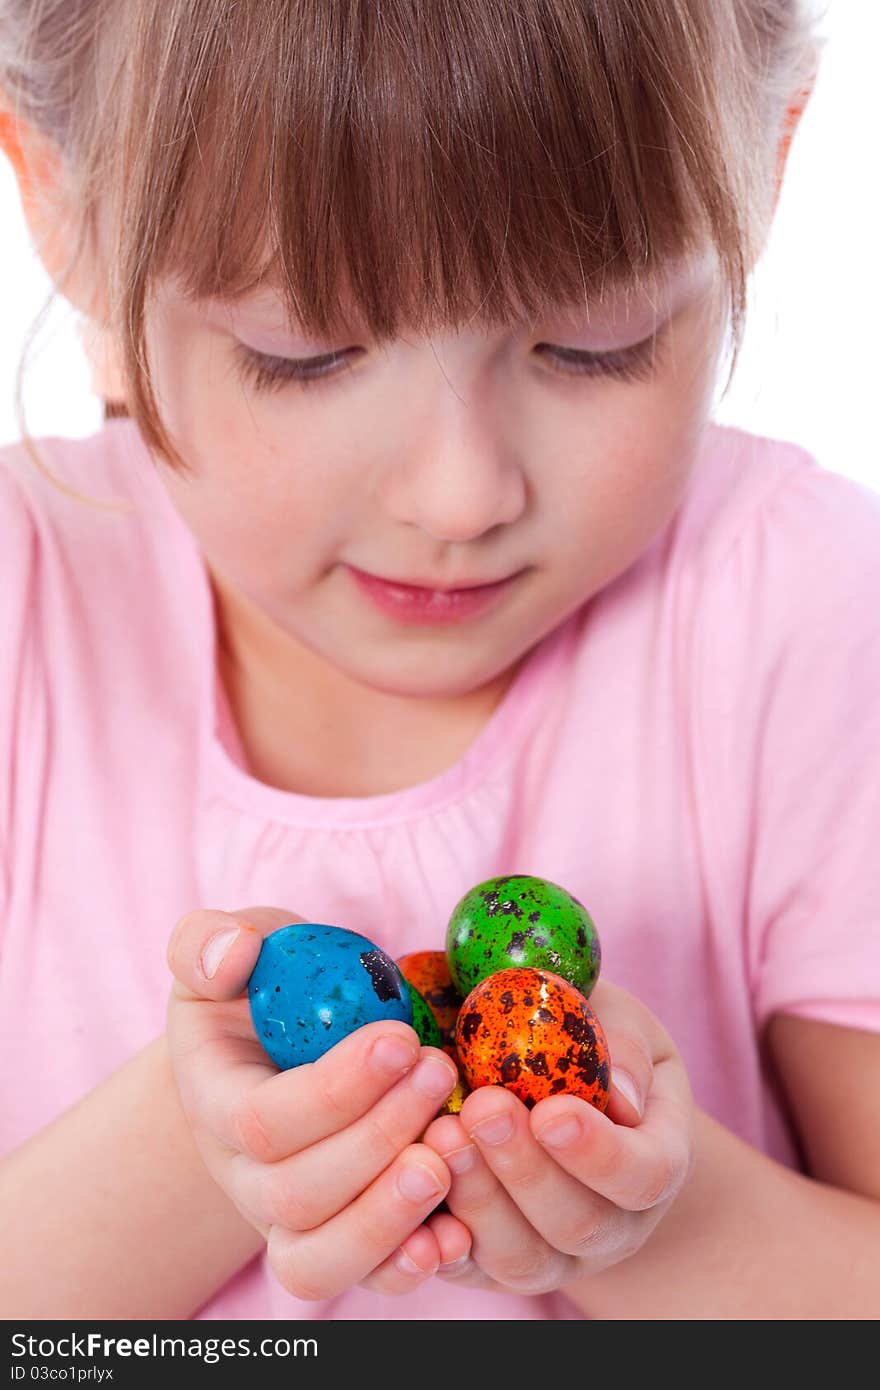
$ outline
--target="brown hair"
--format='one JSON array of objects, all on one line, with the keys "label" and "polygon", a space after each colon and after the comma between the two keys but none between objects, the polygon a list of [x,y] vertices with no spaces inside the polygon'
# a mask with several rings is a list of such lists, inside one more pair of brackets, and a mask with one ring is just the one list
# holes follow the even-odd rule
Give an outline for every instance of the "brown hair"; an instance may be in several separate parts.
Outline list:
[{"label": "brown hair", "polygon": [[784,113],[815,72],[821,41],[807,0],[429,0],[45,0],[0,0],[0,82],[21,117],[54,140],[71,174],[82,211],[82,232],[70,269],[86,246],[108,266],[109,330],[119,346],[127,405],[147,443],[174,467],[186,469],[163,428],[149,375],[144,336],[144,305],[158,276],[173,273],[188,294],[235,297],[271,276],[293,318],[321,338],[343,323],[342,285],[376,340],[475,317],[495,325],[653,278],[669,262],[713,242],[729,298],[734,369],[742,336],[749,271],[760,253],[772,209],[777,151]]}]

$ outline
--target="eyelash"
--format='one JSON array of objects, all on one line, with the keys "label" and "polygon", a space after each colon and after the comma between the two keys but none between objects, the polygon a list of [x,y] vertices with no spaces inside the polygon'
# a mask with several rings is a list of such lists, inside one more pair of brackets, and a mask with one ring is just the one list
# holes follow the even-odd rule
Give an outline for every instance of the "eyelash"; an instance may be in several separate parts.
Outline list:
[{"label": "eyelash", "polygon": [[[335,352],[311,359],[290,359],[262,354],[238,342],[234,351],[238,368],[243,377],[250,380],[258,391],[270,392],[290,383],[304,388],[319,384],[326,378],[337,379],[352,369],[344,353]],[[540,344],[554,362],[568,361],[572,364],[571,370],[554,365],[553,371],[559,376],[580,377],[608,376],[626,382],[650,380],[656,370],[660,335],[655,333],[652,337],[625,349],[603,353],[592,353]],[[338,362],[344,363],[340,371],[322,370]]]}]

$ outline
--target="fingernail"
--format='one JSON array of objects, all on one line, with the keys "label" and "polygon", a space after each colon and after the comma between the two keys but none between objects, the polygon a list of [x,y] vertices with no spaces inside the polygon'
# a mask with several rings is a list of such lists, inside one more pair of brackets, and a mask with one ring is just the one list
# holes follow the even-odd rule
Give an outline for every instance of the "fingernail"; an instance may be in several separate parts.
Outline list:
[{"label": "fingernail", "polygon": [[470,1132],[472,1137],[478,1138],[480,1142],[492,1146],[501,1144],[511,1137],[513,1129],[513,1120],[509,1114],[498,1114],[476,1125]]},{"label": "fingernail", "polygon": [[420,1061],[412,1075],[412,1086],[426,1097],[437,1100],[445,1099],[451,1092],[455,1084],[456,1078],[451,1065],[434,1058],[425,1058]]},{"label": "fingernail", "polygon": [[414,1065],[417,1055],[417,1048],[399,1037],[387,1036],[378,1040],[374,1045],[371,1052],[371,1058],[384,1073],[399,1074]]},{"label": "fingernail", "polygon": [[439,1270],[445,1273],[456,1273],[465,1269],[471,1262],[471,1255],[468,1253],[449,1263],[439,1265]]},{"label": "fingernail", "polygon": [[627,1073],[623,1071],[614,1071],[612,1077],[613,1083],[625,1098],[633,1107],[641,1119],[643,1111],[643,1103],[633,1078]]},{"label": "fingernail", "polygon": [[442,1186],[436,1177],[433,1171],[419,1164],[411,1164],[402,1168],[397,1179],[399,1189],[404,1196],[411,1201],[422,1202],[442,1191]]},{"label": "fingernail", "polygon": [[581,1124],[574,1116],[566,1115],[548,1122],[543,1128],[539,1130],[536,1136],[540,1142],[550,1147],[563,1147],[573,1143],[581,1136]]},{"label": "fingernail", "polygon": [[405,1251],[400,1250],[395,1259],[395,1266],[403,1273],[410,1276],[414,1275],[425,1276],[428,1272],[416,1264],[408,1255]]},{"label": "fingernail", "polygon": [[444,1161],[454,1174],[460,1175],[470,1170],[474,1165],[477,1154],[473,1144],[444,1155]]},{"label": "fingernail", "polygon": [[222,929],[209,938],[201,953],[200,962],[202,972],[204,977],[209,980],[213,978],[232,945],[240,933],[240,927],[236,925]]}]

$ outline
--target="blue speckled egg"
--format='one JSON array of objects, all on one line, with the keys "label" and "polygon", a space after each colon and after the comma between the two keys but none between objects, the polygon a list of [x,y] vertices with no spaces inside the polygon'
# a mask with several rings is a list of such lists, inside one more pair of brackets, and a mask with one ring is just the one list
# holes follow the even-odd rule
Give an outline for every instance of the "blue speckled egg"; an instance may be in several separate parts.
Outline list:
[{"label": "blue speckled egg", "polygon": [[360,934],[330,924],[295,923],[279,928],[266,937],[248,984],[251,1015],[257,1038],[275,1065],[282,1070],[316,1060],[348,1034],[367,1023],[396,1018],[412,1026],[413,1012],[409,989],[395,962],[381,949]]}]

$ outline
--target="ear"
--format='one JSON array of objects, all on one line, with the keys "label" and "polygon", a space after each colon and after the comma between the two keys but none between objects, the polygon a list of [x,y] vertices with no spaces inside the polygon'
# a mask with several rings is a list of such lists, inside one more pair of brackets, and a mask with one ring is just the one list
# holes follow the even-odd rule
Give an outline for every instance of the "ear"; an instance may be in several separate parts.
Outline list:
[{"label": "ear", "polygon": [[790,148],[802,115],[807,105],[814,88],[817,74],[815,69],[809,79],[790,101],[781,124],[778,144],[773,209],[775,211],[781,191]]},{"label": "ear", "polygon": [[[25,122],[16,114],[4,93],[0,90],[0,148],[6,156],[16,177],[21,204],[34,247],[50,279],[57,284],[66,270],[77,241],[79,225],[78,210],[69,171],[53,142]],[[106,297],[103,285],[88,265],[81,263],[68,277],[60,291],[73,306],[89,317],[102,321],[106,315]]]}]

